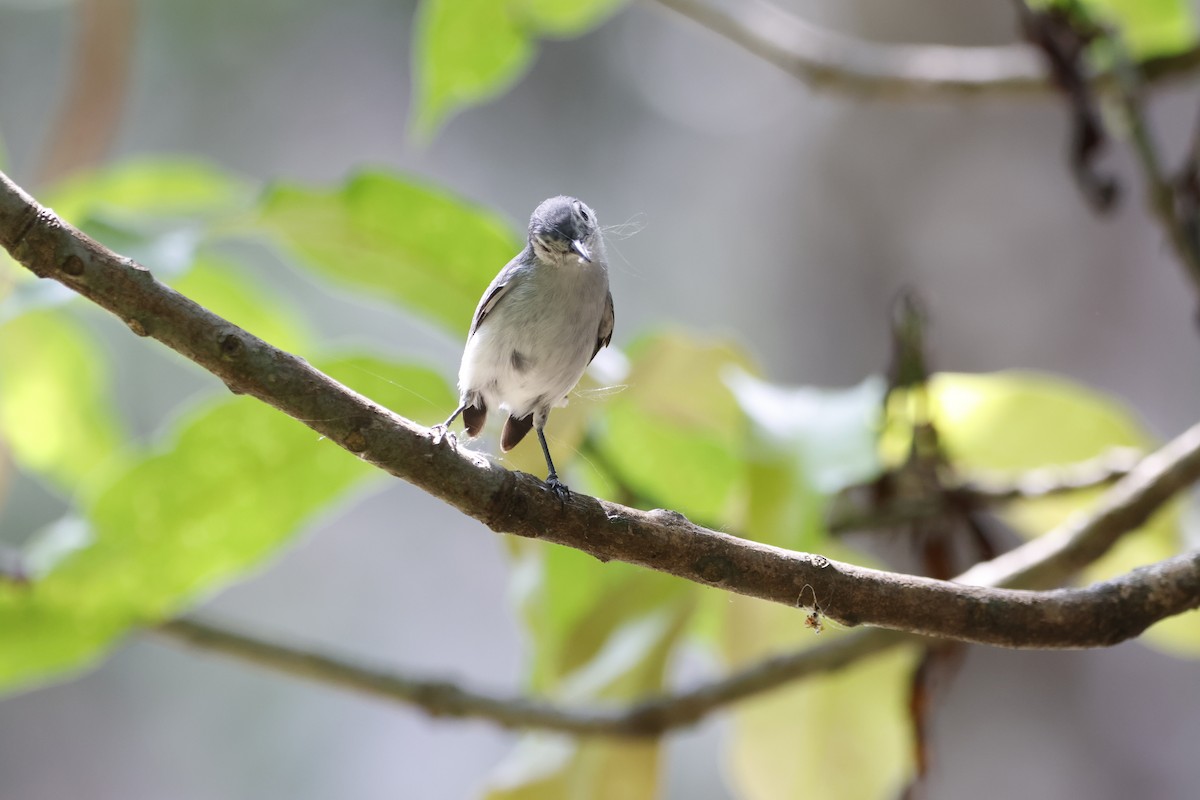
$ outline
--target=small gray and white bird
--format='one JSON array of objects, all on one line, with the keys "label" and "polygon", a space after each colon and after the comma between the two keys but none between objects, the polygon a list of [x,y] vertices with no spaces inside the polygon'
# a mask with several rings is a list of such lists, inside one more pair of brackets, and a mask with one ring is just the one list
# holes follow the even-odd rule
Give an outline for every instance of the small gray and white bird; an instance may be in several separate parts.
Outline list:
[{"label": "small gray and white bird", "polygon": [[594,212],[580,200],[560,195],[544,201],[531,214],[526,247],[501,270],[483,295],[474,314],[459,371],[460,405],[439,429],[444,433],[461,413],[468,436],[476,436],[484,426],[489,409],[498,408],[508,414],[501,437],[501,449],[506,452],[516,446],[532,428],[536,430],[548,470],[547,485],[562,496],[570,493],[559,480],[543,432],[552,407],[567,405],[567,394],[574,388],[600,348],[610,343],[614,324],[614,312],[602,239]]}]

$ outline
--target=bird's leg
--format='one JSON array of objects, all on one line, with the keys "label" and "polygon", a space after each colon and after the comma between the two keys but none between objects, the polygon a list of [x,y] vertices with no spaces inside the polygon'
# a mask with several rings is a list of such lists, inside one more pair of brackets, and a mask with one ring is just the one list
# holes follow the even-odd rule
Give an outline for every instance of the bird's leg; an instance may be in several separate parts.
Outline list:
[{"label": "bird's leg", "polygon": [[558,495],[561,500],[570,497],[570,491],[567,486],[559,480],[554,466],[544,434],[544,422],[536,425],[536,430],[539,440],[548,468],[548,475],[545,482],[548,487]]},{"label": "bird's leg", "polygon": [[450,430],[451,425],[468,406],[468,402],[462,402],[445,422],[435,425],[431,429],[433,432],[433,444],[440,444],[444,439],[448,439],[452,445],[456,443],[456,437]]}]

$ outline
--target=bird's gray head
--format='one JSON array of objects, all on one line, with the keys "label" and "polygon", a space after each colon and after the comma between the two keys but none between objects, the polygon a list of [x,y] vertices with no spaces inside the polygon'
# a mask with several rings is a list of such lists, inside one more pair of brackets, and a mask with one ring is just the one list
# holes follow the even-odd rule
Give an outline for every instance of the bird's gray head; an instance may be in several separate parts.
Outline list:
[{"label": "bird's gray head", "polygon": [[572,254],[586,263],[602,256],[599,230],[594,212],[580,200],[566,196],[556,196],[542,202],[532,214],[529,227],[529,243],[538,258],[549,263],[561,264]]}]

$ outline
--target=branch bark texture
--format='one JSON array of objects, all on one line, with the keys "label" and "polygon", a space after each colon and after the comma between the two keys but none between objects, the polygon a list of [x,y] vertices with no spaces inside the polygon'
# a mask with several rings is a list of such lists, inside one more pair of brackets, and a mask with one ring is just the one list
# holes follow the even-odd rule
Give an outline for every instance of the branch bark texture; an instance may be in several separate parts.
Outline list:
[{"label": "branch bark texture", "polygon": [[[872,570],[806,553],[792,552],[705,529],[670,510],[642,511],[576,494],[564,502],[535,476],[509,471],[433,437],[430,431],[381,407],[316,370],[303,359],[275,348],[157,281],[145,267],[113,253],[44,209],[5,176],[0,175],[0,242],[16,260],[41,277],[56,280],[121,318],[137,335],[155,338],[219,377],[233,392],[250,394],[298,420],[356,456],[439,497],[493,530],[573,547],[604,561],[615,559],[662,571],[684,579],[791,606],[799,606],[804,586],[839,600],[828,616],[847,625],[866,624],[930,636],[1012,647],[1063,648],[1105,646],[1136,636],[1156,620],[1200,606],[1200,554],[1185,555],[1089,588],[1040,593],[986,588]],[[1131,507],[1112,517],[1125,530],[1157,509],[1165,497],[1134,488]],[[1200,447],[1173,464],[1181,483],[1200,478]],[[1189,431],[1190,442],[1200,438],[1200,427]]]}]

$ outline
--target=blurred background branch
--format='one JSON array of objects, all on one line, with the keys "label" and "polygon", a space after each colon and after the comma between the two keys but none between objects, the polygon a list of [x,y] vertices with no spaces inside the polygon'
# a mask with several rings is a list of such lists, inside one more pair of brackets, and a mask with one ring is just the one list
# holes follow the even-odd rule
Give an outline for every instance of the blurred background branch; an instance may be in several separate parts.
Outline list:
[{"label": "blurred background branch", "polygon": [[124,115],[137,24],[135,0],[80,0],[75,5],[73,37],[67,89],[61,99],[42,152],[38,175],[38,183],[50,184],[102,163],[112,147]]},{"label": "blurred background branch", "polygon": [[[1033,48],[1022,44],[972,47],[941,45],[881,44],[823,29],[760,0],[738,4],[737,12],[719,8],[709,0],[654,0],[661,5],[691,19],[817,89],[888,99],[932,97],[963,99],[1052,92],[1056,89],[1055,78],[1042,64]],[[1147,83],[1163,82],[1193,73],[1200,65],[1200,46],[1185,52],[1147,59],[1137,65]],[[1088,75],[1086,80],[1108,90],[1120,83],[1114,70]]]},{"label": "blurred background branch", "polygon": [[943,477],[938,491],[930,497],[896,497],[880,503],[866,496],[866,487],[852,487],[831,506],[828,522],[830,530],[838,533],[867,530],[879,530],[903,524],[919,522],[947,513],[948,508],[980,510],[1020,500],[1029,500],[1101,488],[1127,475],[1142,460],[1143,454],[1134,448],[1117,448],[1100,456],[1073,464],[1037,468],[1015,475],[990,474],[950,475]]},{"label": "blurred background branch", "polygon": [[[1193,135],[1193,142],[1182,168],[1176,171],[1169,168],[1149,124],[1145,107],[1147,80],[1145,73],[1133,62],[1117,32],[1107,32],[1113,50],[1119,89],[1118,101],[1142,178],[1150,211],[1158,223],[1190,282],[1200,298],[1200,239],[1196,236],[1199,229],[1200,211],[1197,177],[1197,140],[1200,136],[1200,129]],[[1197,320],[1200,321],[1200,305],[1197,305]]]}]

